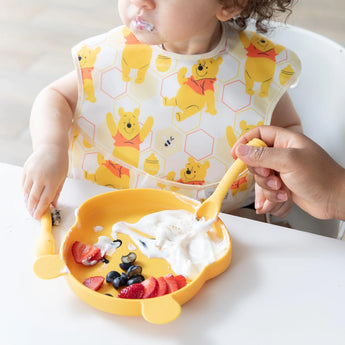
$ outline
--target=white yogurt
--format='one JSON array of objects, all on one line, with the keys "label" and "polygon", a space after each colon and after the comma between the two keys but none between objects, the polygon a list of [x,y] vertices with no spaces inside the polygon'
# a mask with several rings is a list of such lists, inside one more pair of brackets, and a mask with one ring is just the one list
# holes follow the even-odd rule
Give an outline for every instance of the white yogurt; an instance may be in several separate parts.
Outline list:
[{"label": "white yogurt", "polygon": [[144,31],[152,32],[155,29],[153,24],[144,20],[140,17],[136,17],[131,21],[131,25],[137,30]]},{"label": "white yogurt", "polygon": [[105,236],[99,236],[98,239],[98,241],[94,246],[99,248],[101,251],[102,256],[106,255],[111,256],[116,250],[117,247],[118,249],[118,244],[113,242],[109,237]]},{"label": "white yogurt", "polygon": [[[181,274],[190,279],[195,279],[204,267],[216,261],[224,255],[229,246],[229,240],[219,238],[218,241],[212,240],[207,233],[216,231],[212,227],[213,220],[196,220],[195,215],[184,210],[167,210],[144,216],[139,222],[132,224],[125,222],[119,222],[113,225],[112,231],[112,235],[116,240],[118,232],[130,236],[143,254],[150,258],[163,258],[169,262],[173,271],[177,274]],[[137,230],[153,238],[151,238],[139,234],[133,230]],[[213,239],[218,237],[212,236]]]},{"label": "white yogurt", "polygon": [[100,232],[103,231],[104,227],[99,225],[98,225],[94,227],[94,231],[96,232]]}]

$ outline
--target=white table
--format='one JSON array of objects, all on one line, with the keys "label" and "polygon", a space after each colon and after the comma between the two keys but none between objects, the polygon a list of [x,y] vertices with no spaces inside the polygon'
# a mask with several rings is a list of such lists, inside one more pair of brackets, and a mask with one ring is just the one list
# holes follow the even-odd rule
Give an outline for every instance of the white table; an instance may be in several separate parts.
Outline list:
[{"label": "white table", "polygon": [[[32,265],[35,260],[34,250],[41,224],[29,216],[24,206],[21,187],[21,168],[0,163],[0,254],[2,259],[0,305],[0,345],[50,344],[188,344],[208,345],[215,344],[304,344],[345,344],[345,242],[321,236],[222,214],[222,218],[229,230],[233,240],[233,257],[231,265],[225,273],[206,283],[198,294],[182,307],[181,315],[173,322],[163,325],[150,324],[141,317],[130,317],[108,314],[97,310],[80,300],[70,289],[62,277],[47,281],[38,279],[32,272]],[[60,204],[63,214],[63,224],[56,230],[61,235],[74,223],[74,210],[84,200],[107,189],[77,181],[67,180],[61,195]]]}]

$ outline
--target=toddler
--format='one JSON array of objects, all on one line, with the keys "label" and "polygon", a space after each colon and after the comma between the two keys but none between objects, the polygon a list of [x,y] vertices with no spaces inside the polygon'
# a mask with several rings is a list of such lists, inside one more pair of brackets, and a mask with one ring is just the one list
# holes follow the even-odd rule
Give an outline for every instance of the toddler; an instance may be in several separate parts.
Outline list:
[{"label": "toddler", "polygon": [[[265,25],[274,13],[289,11],[292,0],[144,0],[118,0],[118,9],[124,25],[104,34],[87,39],[71,49],[76,69],[42,90],[34,102],[30,123],[33,146],[33,152],[24,165],[23,187],[28,209],[33,218],[39,219],[50,204],[55,206],[67,175],[117,189],[142,187],[168,189],[202,200],[208,197],[233,161],[230,150],[238,138],[252,128],[268,123],[301,132],[301,123],[286,91],[296,80],[300,71],[300,62],[293,52],[257,33],[245,30],[249,19],[255,19],[257,32],[266,32]],[[246,169],[231,187],[223,203],[222,211],[226,212],[248,204],[252,195],[254,178]],[[274,215],[285,216],[291,207],[291,200],[273,203],[265,199],[262,189],[256,186],[256,204],[266,203],[266,209]]]}]

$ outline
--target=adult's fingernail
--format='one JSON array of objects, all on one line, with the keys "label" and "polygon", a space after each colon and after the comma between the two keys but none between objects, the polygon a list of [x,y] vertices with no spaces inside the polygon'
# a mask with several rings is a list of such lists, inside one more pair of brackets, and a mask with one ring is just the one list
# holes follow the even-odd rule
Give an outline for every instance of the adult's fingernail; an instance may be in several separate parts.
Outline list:
[{"label": "adult's fingernail", "polygon": [[240,155],[244,156],[248,155],[251,149],[248,145],[245,145],[241,144],[240,146],[239,144],[237,151]]},{"label": "adult's fingernail", "polygon": [[262,208],[263,204],[261,201],[255,201],[255,209],[258,210]]},{"label": "adult's fingernail", "polygon": [[278,188],[277,181],[273,179],[271,179],[267,181],[267,186],[272,189],[275,190]]},{"label": "adult's fingernail", "polygon": [[277,195],[277,199],[280,201],[286,201],[288,198],[288,196],[286,192],[279,192]]}]

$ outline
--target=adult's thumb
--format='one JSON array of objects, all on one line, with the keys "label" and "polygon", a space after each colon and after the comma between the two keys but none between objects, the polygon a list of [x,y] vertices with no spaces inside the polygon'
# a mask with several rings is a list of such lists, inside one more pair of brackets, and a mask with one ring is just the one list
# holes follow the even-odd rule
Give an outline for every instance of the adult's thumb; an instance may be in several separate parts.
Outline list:
[{"label": "adult's thumb", "polygon": [[237,147],[236,152],[237,157],[244,161],[248,165],[252,167],[259,167],[272,169],[278,171],[282,171],[286,166],[286,160],[282,157],[286,156],[284,149],[280,149],[269,147],[256,147],[242,144]]}]

